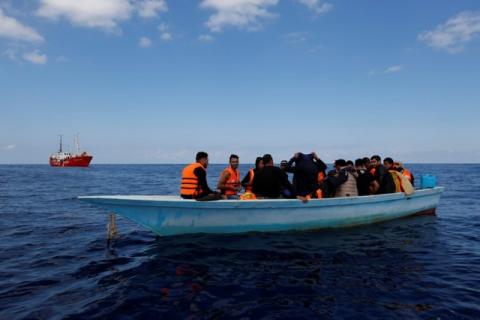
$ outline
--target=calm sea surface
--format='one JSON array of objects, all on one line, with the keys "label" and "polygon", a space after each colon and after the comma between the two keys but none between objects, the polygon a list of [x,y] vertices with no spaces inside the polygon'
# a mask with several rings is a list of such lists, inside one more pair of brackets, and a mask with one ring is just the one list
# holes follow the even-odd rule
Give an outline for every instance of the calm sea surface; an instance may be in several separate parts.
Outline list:
[{"label": "calm sea surface", "polygon": [[[480,165],[410,165],[414,174],[431,173],[437,175],[439,184],[447,188],[435,217],[408,218],[369,226],[332,231],[273,233],[254,233],[234,235],[192,235],[161,238],[125,219],[118,217],[119,237],[109,244],[106,239],[107,214],[104,210],[76,200],[78,195],[115,194],[176,194],[179,186],[179,176],[182,165],[94,165],[89,168],[51,168],[47,166],[0,166],[0,319],[88,319],[162,318],[167,319],[351,319],[359,318],[382,319],[480,319]],[[222,166],[214,165],[209,168],[210,186],[214,185]]]}]

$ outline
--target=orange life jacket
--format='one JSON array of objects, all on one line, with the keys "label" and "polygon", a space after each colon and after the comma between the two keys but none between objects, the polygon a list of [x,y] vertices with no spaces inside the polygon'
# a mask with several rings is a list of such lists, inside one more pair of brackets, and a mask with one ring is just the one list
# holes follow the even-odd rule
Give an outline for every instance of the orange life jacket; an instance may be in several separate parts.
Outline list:
[{"label": "orange life jacket", "polygon": [[255,174],[254,169],[250,169],[249,172],[249,180],[247,185],[245,189],[246,192],[252,192],[252,189],[254,177]]},{"label": "orange life jacket", "polygon": [[320,189],[318,189],[312,193],[305,196],[308,200],[313,199],[311,198],[322,199],[323,197],[323,191]]},{"label": "orange life jacket", "polygon": [[245,192],[244,194],[240,196],[240,199],[243,200],[256,200],[256,195],[251,192]]},{"label": "orange life jacket", "polygon": [[201,168],[206,171],[206,169],[199,163],[193,163],[188,165],[184,168],[182,172],[182,176],[180,194],[184,196],[190,196],[194,198],[203,192],[199,183],[198,177],[194,173],[194,169]]},{"label": "orange life jacket", "polygon": [[406,177],[407,177],[410,182],[412,182],[412,175],[410,171],[404,168],[402,174]]},{"label": "orange life jacket", "polygon": [[395,184],[396,188],[395,192],[404,192],[403,186],[402,185],[402,181],[398,174],[399,174],[398,171],[394,170],[389,170],[389,174],[390,173]]},{"label": "orange life jacket", "polygon": [[[240,186],[240,174],[238,169],[234,169],[230,166],[228,166],[224,171],[225,173],[225,171],[229,173],[229,177],[225,184],[227,186],[237,188]],[[237,191],[231,190],[232,189],[227,189],[222,191],[222,193],[226,195],[237,195]]]},{"label": "orange life jacket", "polygon": [[322,171],[318,173],[318,175],[317,180],[319,184],[323,183],[326,177],[324,172]]}]

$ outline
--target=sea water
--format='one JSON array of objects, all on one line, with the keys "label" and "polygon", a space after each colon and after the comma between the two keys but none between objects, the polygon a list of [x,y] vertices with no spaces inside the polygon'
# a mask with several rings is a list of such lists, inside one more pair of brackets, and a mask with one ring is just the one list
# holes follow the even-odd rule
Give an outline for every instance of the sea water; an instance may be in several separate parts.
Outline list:
[{"label": "sea water", "polygon": [[[435,216],[413,217],[361,227],[326,231],[239,234],[235,235],[192,235],[161,237],[119,216],[117,220],[120,235],[112,241],[106,241],[108,214],[105,210],[77,200],[79,195],[138,194],[178,194],[182,165],[98,165],[94,164],[88,168],[52,168],[46,165],[0,166],[0,319],[130,319],[328,319],[332,318],[407,319],[480,319],[480,165],[408,165],[414,175],[431,174],[437,176],[437,184],[446,188]],[[209,183],[213,188],[224,165],[211,165],[209,169]],[[248,166],[241,166],[241,175],[247,174]]]}]

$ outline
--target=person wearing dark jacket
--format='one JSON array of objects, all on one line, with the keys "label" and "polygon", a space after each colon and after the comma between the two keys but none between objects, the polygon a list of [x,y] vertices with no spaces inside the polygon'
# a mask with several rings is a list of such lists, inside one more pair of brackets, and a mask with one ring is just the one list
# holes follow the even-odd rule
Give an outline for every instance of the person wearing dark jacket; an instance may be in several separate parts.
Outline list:
[{"label": "person wearing dark jacket", "polygon": [[249,170],[241,182],[241,184],[245,189],[246,192],[251,192],[252,190],[252,186],[255,174],[259,172],[264,166],[262,157],[257,157],[255,163],[255,168]]},{"label": "person wearing dark jacket", "polygon": [[379,155],[375,155],[370,158],[370,163],[371,167],[370,171],[375,179],[378,183],[378,190],[372,190],[371,194],[377,194],[394,193],[396,189],[395,182],[394,182],[391,174],[385,168],[382,164],[382,160]]},{"label": "person wearing dark jacket", "polygon": [[292,173],[293,173],[293,187],[296,194],[301,197],[311,196],[313,194],[322,187],[319,180],[319,174],[323,172],[323,177],[325,177],[326,164],[317,156],[317,154],[312,152],[311,154],[296,153],[290,160],[287,165],[286,171]]},{"label": "person wearing dark jacket", "polygon": [[288,180],[280,168],[274,166],[272,157],[269,153],[263,156],[264,168],[255,174],[253,182],[252,191],[256,196],[258,198],[263,198],[276,199],[281,197],[282,193],[282,189],[290,185]]},{"label": "person wearing dark jacket", "polygon": [[[366,166],[365,159],[357,159],[355,162],[355,168],[357,172],[357,187],[359,196],[366,196],[370,194],[370,189],[378,189],[378,184],[371,172],[367,170]],[[370,160],[368,158],[368,163]]]},{"label": "person wearing dark jacket", "polygon": [[380,155],[373,155],[370,160],[370,172],[374,177],[377,183],[377,186],[371,186],[370,190],[370,194],[377,194],[394,193],[396,189],[395,183],[390,173],[385,168],[382,164]]}]

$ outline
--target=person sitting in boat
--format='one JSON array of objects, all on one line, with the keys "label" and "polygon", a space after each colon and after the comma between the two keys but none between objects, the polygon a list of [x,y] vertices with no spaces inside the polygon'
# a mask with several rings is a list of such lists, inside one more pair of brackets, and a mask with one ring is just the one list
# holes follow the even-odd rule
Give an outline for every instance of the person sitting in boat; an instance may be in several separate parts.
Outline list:
[{"label": "person sitting in boat", "polygon": [[401,162],[396,162],[398,161],[394,162],[394,168],[399,172],[403,174],[409,180],[413,187],[414,185],[414,175],[407,169],[404,166]]},{"label": "person sitting in boat", "polygon": [[348,160],[347,162],[346,160],[346,164],[349,168],[354,169],[355,167],[354,162],[352,160]]},{"label": "person sitting in boat", "polygon": [[371,190],[371,194],[378,194],[395,193],[396,188],[394,180],[392,179],[392,175],[388,171],[382,164],[380,156],[376,155],[370,158],[370,165],[371,163],[370,171],[373,175],[378,184],[378,189],[372,188]]},{"label": "person sitting in boat", "polygon": [[326,164],[318,157],[316,153],[305,154],[298,152],[289,160],[286,171],[294,174],[293,179],[293,187],[298,197],[302,199],[305,198],[322,198],[324,193],[322,189],[323,183],[325,176]]},{"label": "person sitting in boat", "polygon": [[185,199],[195,199],[200,201],[215,200],[219,200],[220,195],[209,188],[207,182],[207,169],[209,161],[207,152],[197,152],[196,158],[196,162],[188,165],[183,169],[182,174],[180,196]]},{"label": "person sitting in boat", "polygon": [[245,176],[241,182],[241,185],[245,188],[245,192],[247,192],[251,193],[252,191],[253,180],[256,173],[258,173],[264,166],[262,157],[257,157],[255,163],[255,168],[250,169]]},{"label": "person sitting in boat", "polygon": [[281,198],[282,189],[286,186],[290,185],[288,180],[283,173],[280,168],[274,166],[273,157],[269,154],[265,154],[263,157],[264,168],[255,174],[252,186],[252,191],[256,196],[257,198],[261,198],[276,199]]},{"label": "person sitting in boat", "polygon": [[384,166],[382,164],[382,159],[379,155],[375,155],[370,158],[370,171],[378,184],[378,189],[373,188],[370,190],[370,194],[376,194],[395,193],[395,184],[390,174],[386,171]]},{"label": "person sitting in boat", "polygon": [[253,182],[255,174],[262,170],[264,166],[262,157],[257,157],[255,161],[255,168],[249,169],[249,170],[241,182],[241,185],[245,188],[245,192],[247,193],[251,193],[252,191]]},{"label": "person sitting in boat", "polygon": [[409,181],[408,177],[399,172],[395,166],[392,158],[385,158],[384,160],[384,164],[385,170],[389,172],[393,181],[395,186],[395,191],[393,192],[403,192],[408,195],[414,193],[414,188],[410,181]]},{"label": "person sitting in boat", "polygon": [[357,159],[355,162],[355,167],[357,174],[357,188],[359,196],[366,196],[370,194],[370,189],[378,190],[379,187],[377,182],[369,170],[368,170],[366,165],[369,164],[370,160],[369,158]]},{"label": "person sitting in boat", "polygon": [[231,154],[229,160],[229,166],[221,173],[219,181],[217,185],[217,189],[221,191],[220,192],[223,198],[228,199],[232,199],[237,200],[240,198],[238,193],[241,189],[240,179],[240,175],[238,167],[239,165],[239,158],[236,154]]},{"label": "person sitting in boat", "polygon": [[332,193],[334,197],[351,197],[358,196],[357,183],[357,174],[354,168],[351,168],[344,159],[337,159],[334,163],[335,170],[329,173],[328,178],[328,182],[331,187]]},{"label": "person sitting in boat", "polygon": [[294,198],[294,196],[293,196],[295,193],[293,189],[294,188],[290,182],[289,180],[287,168],[288,168],[288,163],[286,160],[282,160],[280,163],[280,168],[285,177],[286,180],[289,181],[288,185],[284,186],[282,190],[282,197],[287,199],[292,198]]},{"label": "person sitting in boat", "polygon": [[379,178],[379,179],[376,178],[377,181],[379,181],[379,188],[376,194],[382,194],[393,193],[397,192],[397,186],[393,177],[389,170],[393,170],[393,160],[390,158],[385,158],[384,163],[381,167],[383,173]]}]

